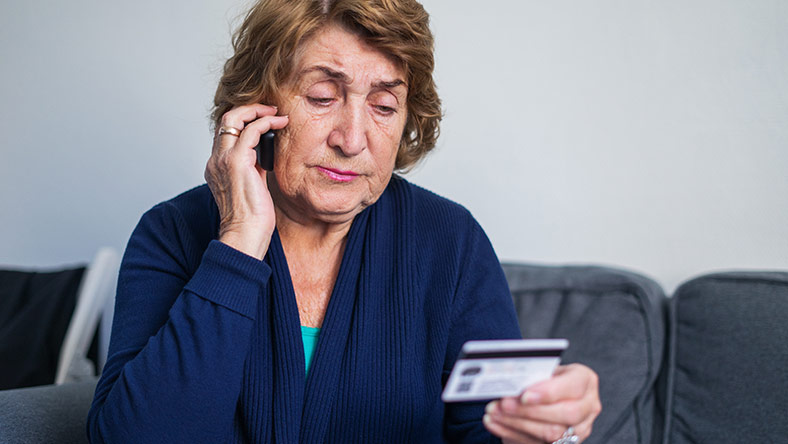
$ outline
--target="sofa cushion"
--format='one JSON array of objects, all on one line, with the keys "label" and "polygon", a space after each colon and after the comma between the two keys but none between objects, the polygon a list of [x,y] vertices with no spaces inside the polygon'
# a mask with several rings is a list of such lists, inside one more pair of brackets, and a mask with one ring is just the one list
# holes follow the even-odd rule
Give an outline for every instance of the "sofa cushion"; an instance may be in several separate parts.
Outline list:
[{"label": "sofa cushion", "polygon": [[664,292],[654,281],[632,272],[602,267],[559,267],[516,264],[503,264],[516,306],[523,336],[529,338],[567,338],[571,344],[562,357],[562,363],[583,363],[596,371],[600,379],[600,395],[603,409],[586,444],[611,443],[650,443],[655,412],[653,389],[661,364],[665,339],[664,312]]},{"label": "sofa cushion", "polygon": [[666,443],[743,442],[785,442],[788,438],[788,321],[788,272],[729,272],[698,277],[680,286],[670,304],[670,337],[671,345],[667,383]]},{"label": "sofa cushion", "polygon": [[0,363],[0,390],[50,384],[55,381],[61,346],[73,313],[85,267],[79,267],[47,272],[12,270],[0,270]]},{"label": "sofa cushion", "polygon": [[87,443],[86,422],[87,414],[91,404],[97,379],[88,382],[63,384],[58,386],[54,385],[0,391],[0,443],[9,444],[42,443],[77,444]]}]

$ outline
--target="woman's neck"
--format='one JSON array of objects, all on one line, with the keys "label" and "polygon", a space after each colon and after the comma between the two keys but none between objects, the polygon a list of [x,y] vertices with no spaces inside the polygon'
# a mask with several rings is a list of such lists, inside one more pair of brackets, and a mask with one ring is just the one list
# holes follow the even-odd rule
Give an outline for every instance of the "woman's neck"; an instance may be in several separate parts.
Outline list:
[{"label": "woman's neck", "polygon": [[340,223],[330,223],[308,218],[292,218],[285,209],[275,206],[276,216],[276,226],[285,251],[300,254],[316,254],[321,255],[343,249],[348,234],[353,220]]},{"label": "woman's neck", "polygon": [[321,327],[340,268],[352,220],[344,224],[308,223],[288,217],[286,213],[277,207],[277,228],[288,265],[298,308],[301,325],[311,327]]}]

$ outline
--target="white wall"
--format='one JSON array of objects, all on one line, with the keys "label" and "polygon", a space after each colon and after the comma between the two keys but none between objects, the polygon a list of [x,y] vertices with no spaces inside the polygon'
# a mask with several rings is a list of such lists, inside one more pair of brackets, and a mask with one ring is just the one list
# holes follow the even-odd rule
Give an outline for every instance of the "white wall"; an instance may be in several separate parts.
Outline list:
[{"label": "white wall", "polygon": [[[437,79],[446,112],[438,151],[410,176],[412,180],[468,206],[484,226],[502,259],[556,263],[605,263],[639,270],[657,279],[669,291],[684,278],[719,268],[788,268],[788,4],[781,0],[474,1],[425,0],[437,39]],[[0,264],[57,265],[88,260],[101,244],[122,249],[140,214],[152,205],[200,182],[211,143],[207,117],[223,57],[229,53],[230,24],[244,6],[231,0],[106,2],[79,0],[69,2],[9,0],[0,7]]]}]

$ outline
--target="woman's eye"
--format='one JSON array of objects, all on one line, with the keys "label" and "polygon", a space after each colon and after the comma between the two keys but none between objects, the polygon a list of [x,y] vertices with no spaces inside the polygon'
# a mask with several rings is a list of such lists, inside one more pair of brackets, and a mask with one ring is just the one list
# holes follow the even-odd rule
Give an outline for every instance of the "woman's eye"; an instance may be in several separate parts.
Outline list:
[{"label": "woman's eye", "polygon": [[376,105],[375,107],[381,114],[388,115],[392,114],[396,112],[396,108],[380,105]]},{"label": "woman's eye", "polygon": [[308,101],[313,104],[319,106],[327,106],[331,104],[334,99],[332,98],[334,97],[310,97],[312,96],[308,97]]}]

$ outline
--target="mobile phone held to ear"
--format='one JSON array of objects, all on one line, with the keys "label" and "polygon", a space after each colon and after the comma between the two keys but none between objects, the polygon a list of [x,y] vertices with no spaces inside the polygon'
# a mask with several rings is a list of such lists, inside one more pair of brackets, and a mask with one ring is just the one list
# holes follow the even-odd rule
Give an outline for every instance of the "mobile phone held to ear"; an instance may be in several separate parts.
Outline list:
[{"label": "mobile phone held to ear", "polygon": [[257,162],[260,167],[268,171],[272,171],[274,166],[274,146],[275,134],[273,130],[270,130],[261,136],[258,144],[255,148],[257,156]]}]

